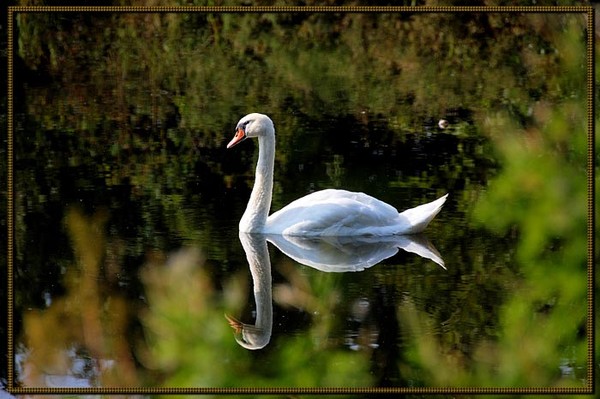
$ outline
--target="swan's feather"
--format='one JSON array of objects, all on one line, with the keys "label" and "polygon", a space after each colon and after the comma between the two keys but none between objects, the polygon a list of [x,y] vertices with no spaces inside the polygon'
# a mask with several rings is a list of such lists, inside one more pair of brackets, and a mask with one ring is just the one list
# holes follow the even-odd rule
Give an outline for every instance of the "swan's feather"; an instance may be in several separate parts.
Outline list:
[{"label": "swan's feather", "polygon": [[360,192],[351,192],[343,190],[328,189],[313,193],[294,201],[287,206],[268,217],[264,233],[305,236],[341,236],[410,234],[422,231],[438,212],[445,201],[445,196],[431,203],[419,206],[399,214],[395,208],[375,198]]}]

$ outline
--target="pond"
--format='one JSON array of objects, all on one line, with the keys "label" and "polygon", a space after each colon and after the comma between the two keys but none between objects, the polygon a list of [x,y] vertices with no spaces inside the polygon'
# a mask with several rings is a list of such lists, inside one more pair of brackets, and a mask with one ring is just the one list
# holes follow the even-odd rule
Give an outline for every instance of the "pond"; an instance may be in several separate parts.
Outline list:
[{"label": "pond", "polygon": [[[579,14],[459,13],[95,13],[20,13],[16,17],[14,168],[14,360],[16,385],[26,388],[140,387],[145,388],[368,388],[372,387],[581,388],[588,386],[587,332],[585,19]],[[254,184],[259,142],[249,139],[227,150],[238,120],[250,111],[268,114],[275,123],[277,144],[271,212],[311,192],[332,188],[368,193],[402,211],[450,194],[445,204],[423,233],[413,236],[307,239],[240,233],[238,226]]]}]

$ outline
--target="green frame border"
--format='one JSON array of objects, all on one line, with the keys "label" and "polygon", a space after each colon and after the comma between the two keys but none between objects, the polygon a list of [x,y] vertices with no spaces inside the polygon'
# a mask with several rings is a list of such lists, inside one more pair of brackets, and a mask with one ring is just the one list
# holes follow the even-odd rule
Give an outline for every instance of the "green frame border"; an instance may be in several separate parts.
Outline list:
[{"label": "green frame border", "polygon": [[[7,25],[8,40],[7,107],[7,246],[8,316],[7,320],[8,342],[7,390],[12,394],[64,394],[68,395],[85,394],[363,394],[367,393],[380,394],[388,393],[407,394],[593,394],[595,381],[594,350],[595,335],[594,330],[595,317],[594,310],[594,247],[595,215],[594,210],[595,176],[594,159],[595,153],[594,98],[595,80],[594,76],[595,60],[595,14],[593,6],[446,6],[434,7],[378,6],[206,6],[149,7],[62,6],[9,6]],[[14,238],[13,161],[14,105],[13,100],[14,58],[14,14],[33,12],[118,12],[155,13],[172,12],[236,13],[245,12],[280,13],[299,12],[324,13],[328,12],[349,13],[385,12],[436,13],[481,12],[485,13],[500,12],[541,13],[581,13],[587,15],[587,118],[588,140],[587,166],[588,188],[588,222],[587,273],[588,305],[586,327],[588,342],[587,386],[582,388],[539,387],[527,388],[486,388],[430,387],[308,388],[143,388],[138,387],[112,388],[105,387],[83,388],[32,388],[16,387],[14,377],[14,356],[13,317],[14,307],[13,280]]]}]

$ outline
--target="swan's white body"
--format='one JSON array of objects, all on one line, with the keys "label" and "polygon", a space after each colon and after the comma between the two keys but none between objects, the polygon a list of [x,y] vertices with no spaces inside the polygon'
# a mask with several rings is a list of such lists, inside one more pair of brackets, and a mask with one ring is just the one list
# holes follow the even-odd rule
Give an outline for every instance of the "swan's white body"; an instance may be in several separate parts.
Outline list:
[{"label": "swan's white body", "polygon": [[446,200],[447,194],[432,202],[412,208],[400,213],[392,206],[363,193],[332,189],[328,189],[312,193],[294,201],[285,207],[269,216],[272,196],[275,147],[275,133],[272,120],[264,114],[252,113],[241,119],[236,127],[237,133],[227,146],[228,149],[249,137],[259,137],[259,155],[256,170],[256,180],[245,212],[240,221],[239,228],[241,232],[276,234],[295,236],[361,236],[365,235],[380,236],[412,234],[421,232],[437,214]]}]

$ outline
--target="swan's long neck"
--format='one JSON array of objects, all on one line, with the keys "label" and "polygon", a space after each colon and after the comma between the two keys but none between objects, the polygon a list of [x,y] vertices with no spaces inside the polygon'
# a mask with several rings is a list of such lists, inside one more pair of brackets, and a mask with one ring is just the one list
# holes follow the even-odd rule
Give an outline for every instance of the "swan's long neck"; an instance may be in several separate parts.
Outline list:
[{"label": "swan's long neck", "polygon": [[272,197],[274,160],[275,150],[275,137],[273,133],[266,135],[262,135],[258,137],[259,149],[259,154],[256,169],[254,186],[246,209],[240,221],[239,228],[241,232],[262,232],[265,226],[270,209]]}]

